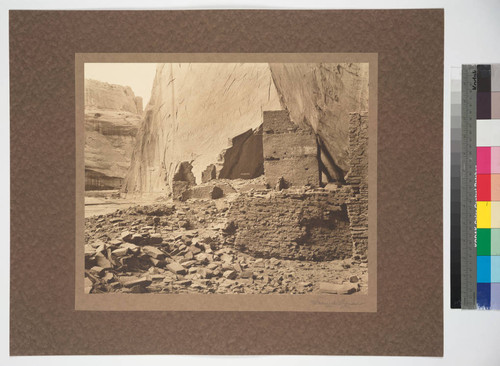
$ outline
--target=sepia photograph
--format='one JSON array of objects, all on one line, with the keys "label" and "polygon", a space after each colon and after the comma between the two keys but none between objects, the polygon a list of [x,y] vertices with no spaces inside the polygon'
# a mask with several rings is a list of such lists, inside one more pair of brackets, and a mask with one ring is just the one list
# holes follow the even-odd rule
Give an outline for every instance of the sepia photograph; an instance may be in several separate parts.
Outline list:
[{"label": "sepia photograph", "polygon": [[87,62],[83,66],[84,158],[84,294],[197,294],[320,295],[353,297],[368,295],[369,244],[368,216],[369,208],[369,62],[199,62],[135,63]]}]

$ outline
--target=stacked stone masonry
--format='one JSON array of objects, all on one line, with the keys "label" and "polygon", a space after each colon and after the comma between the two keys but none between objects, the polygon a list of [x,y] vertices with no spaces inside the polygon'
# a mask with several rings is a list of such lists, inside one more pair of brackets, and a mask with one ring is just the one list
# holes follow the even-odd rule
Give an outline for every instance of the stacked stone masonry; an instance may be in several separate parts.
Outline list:
[{"label": "stacked stone masonry", "polygon": [[277,111],[263,111],[263,143],[264,165],[264,172],[267,183],[273,188],[282,176],[289,186],[296,187],[307,185],[318,187],[320,182],[318,159],[318,153],[315,135],[312,130],[308,130],[302,129],[292,123],[286,110],[281,110]]},{"label": "stacked stone masonry", "polygon": [[323,190],[300,192],[295,193],[291,190],[278,191],[268,190],[259,195],[252,193],[240,195],[231,205],[228,217],[236,226],[235,245],[241,251],[250,253],[256,257],[310,260],[327,260],[335,258],[346,258],[352,256],[352,245],[346,203],[352,194],[350,187],[346,186],[334,192]]},{"label": "stacked stone masonry", "polygon": [[346,183],[350,185],[353,189],[353,196],[347,206],[351,228],[351,232],[355,254],[362,256],[367,256],[368,240],[368,122],[368,115],[365,111],[361,113],[351,113],[349,127],[349,150],[350,170],[346,178]]},{"label": "stacked stone masonry", "polygon": [[[356,255],[365,258],[367,254],[368,240],[368,130],[366,113],[354,113],[350,115],[349,154],[351,168],[346,178],[346,184],[342,186],[330,185],[326,189],[320,188],[314,189],[294,188],[281,191],[263,190],[240,195],[231,205],[228,216],[236,228],[234,244],[238,249],[258,257],[269,257],[323,261],[350,257]],[[267,177],[270,172],[268,158],[275,154],[282,158],[294,145],[283,145],[266,151],[267,137],[284,136],[277,127],[272,133],[266,135],[266,130],[274,128],[272,123],[264,124],[265,177],[269,184],[274,181]],[[296,128],[286,122],[281,112],[269,112],[264,120],[274,122],[281,118],[282,123],[275,127],[283,126],[286,130]],[[271,178],[278,180],[281,175],[271,169]],[[298,182],[293,175],[283,176],[293,182]],[[311,160],[305,160],[310,164],[318,157],[310,155]],[[275,168],[287,173],[282,165]],[[292,131],[289,137],[296,137]],[[282,164],[287,160],[278,160]],[[306,138],[305,147],[309,146]],[[299,158],[294,161],[299,164]]]}]

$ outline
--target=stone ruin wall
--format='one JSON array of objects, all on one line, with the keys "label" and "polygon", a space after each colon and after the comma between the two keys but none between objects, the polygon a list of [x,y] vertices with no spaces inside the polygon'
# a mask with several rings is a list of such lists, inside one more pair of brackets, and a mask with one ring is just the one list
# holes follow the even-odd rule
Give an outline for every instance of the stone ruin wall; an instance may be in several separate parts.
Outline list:
[{"label": "stone ruin wall", "polygon": [[353,189],[353,196],[347,206],[354,249],[354,254],[359,255],[363,257],[367,255],[368,243],[368,115],[365,111],[361,113],[351,113],[349,127],[349,156],[351,168],[346,178],[346,183],[350,185]]},{"label": "stone ruin wall", "polygon": [[271,187],[275,187],[278,181],[282,176],[289,186],[296,187],[307,185],[318,187],[320,183],[319,178],[318,151],[316,142],[316,138],[312,130],[301,129],[291,122],[288,112],[285,109],[276,111],[263,111],[263,139],[264,171],[266,182]]},{"label": "stone ruin wall", "polygon": [[[368,138],[367,113],[352,113],[350,117],[349,140],[349,154],[351,169],[346,179],[347,184],[338,188],[318,189],[294,194],[292,190],[276,191],[268,190],[259,194],[249,193],[240,195],[231,205],[228,216],[236,227],[234,243],[237,248],[258,257],[270,257],[307,260],[326,260],[341,259],[357,255],[364,258],[367,254],[368,240],[368,158],[367,154]],[[295,172],[290,170],[285,178],[293,182],[301,181],[302,175],[298,173],[298,179],[289,173]],[[264,126],[264,152],[266,155],[266,143],[273,140],[267,140]],[[283,117],[282,113],[270,112],[276,117]],[[271,167],[272,179],[278,175]],[[266,179],[268,173],[264,160]],[[288,146],[293,151],[297,146]],[[286,149],[276,149],[284,153]],[[276,133],[271,136],[278,137]]]},{"label": "stone ruin wall", "polygon": [[236,230],[234,243],[237,249],[250,253],[256,257],[310,260],[321,260],[337,258],[346,258],[352,256],[352,247],[347,213],[346,202],[351,194],[349,187],[344,187],[334,194],[330,192],[320,192],[292,193],[285,191],[270,191],[265,195],[260,197],[252,194],[242,194],[232,203],[228,217],[234,223]]}]

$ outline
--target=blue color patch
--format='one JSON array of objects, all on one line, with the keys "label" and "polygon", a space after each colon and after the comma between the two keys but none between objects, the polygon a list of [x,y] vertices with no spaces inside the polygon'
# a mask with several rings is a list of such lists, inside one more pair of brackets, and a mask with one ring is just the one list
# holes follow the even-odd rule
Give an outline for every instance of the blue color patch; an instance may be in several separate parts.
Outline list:
[{"label": "blue color patch", "polygon": [[481,283],[490,283],[491,281],[491,256],[477,256],[477,280],[478,284]]},{"label": "blue color patch", "polygon": [[491,303],[491,284],[489,283],[477,283],[477,307],[479,308],[486,309],[490,309]]}]

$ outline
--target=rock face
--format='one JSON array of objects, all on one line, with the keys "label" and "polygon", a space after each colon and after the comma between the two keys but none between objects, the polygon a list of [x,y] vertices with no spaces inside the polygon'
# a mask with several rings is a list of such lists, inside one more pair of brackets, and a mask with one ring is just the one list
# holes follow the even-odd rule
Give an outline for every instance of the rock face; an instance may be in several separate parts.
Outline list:
[{"label": "rock face", "polygon": [[[236,176],[243,179],[242,173],[253,175],[260,170],[259,139],[259,128],[263,121],[263,111],[287,110],[293,123],[305,130],[310,128],[317,136],[324,165],[324,181],[343,181],[348,169],[348,125],[350,112],[367,110],[368,98],[368,64],[227,64],[158,64],[151,99],[146,109],[123,191],[131,193],[160,192],[170,192],[177,163],[189,160],[193,166],[193,172],[198,182],[202,181],[202,172],[211,164],[218,164],[223,153],[222,165],[217,173],[224,172],[223,177]],[[243,171],[242,167],[247,165],[252,162],[252,172]]]},{"label": "rock face", "polygon": [[318,136],[324,148],[321,154],[321,159],[324,163],[328,173],[334,180],[343,181],[343,177],[349,170],[348,146],[349,142],[349,112],[368,111],[368,64],[355,63],[302,64],[283,63],[279,64],[269,64],[274,82],[281,99],[282,106],[289,111],[291,120],[301,128],[312,127]]},{"label": "rock face", "polygon": [[128,112],[135,114],[142,114],[142,97],[136,97],[130,86],[125,86],[117,85],[90,79],[85,79],[85,106],[99,109],[110,110],[114,110]]},{"label": "rock face", "polygon": [[137,137],[138,141],[133,155],[131,168],[127,177],[124,190],[128,192],[168,192],[172,185],[172,180],[176,165],[181,161],[191,161],[197,182],[201,182],[201,173],[208,165],[216,163],[222,151],[230,147],[233,138],[251,129],[257,129],[262,122],[261,115],[263,110],[281,109],[278,95],[274,86],[268,64],[190,64],[158,64],[150,101],[146,108],[143,122]]},{"label": "rock face", "polygon": [[135,96],[130,87],[110,84],[93,80],[85,80],[85,190],[96,190],[119,189],[122,184],[128,170],[137,132],[141,122],[142,106],[142,98]]}]

